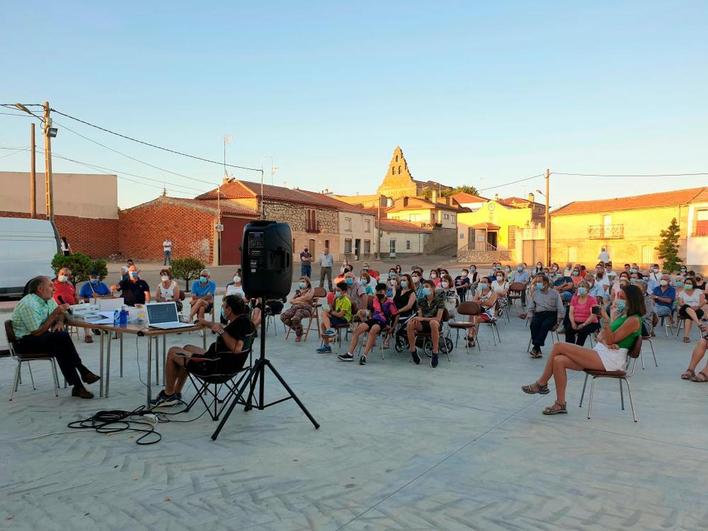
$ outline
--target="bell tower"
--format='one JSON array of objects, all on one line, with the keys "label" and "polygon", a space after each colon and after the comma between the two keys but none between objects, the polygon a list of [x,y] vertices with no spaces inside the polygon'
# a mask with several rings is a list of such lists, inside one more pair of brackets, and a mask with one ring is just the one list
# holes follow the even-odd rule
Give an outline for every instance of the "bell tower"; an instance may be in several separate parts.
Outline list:
[{"label": "bell tower", "polygon": [[394,199],[406,196],[417,196],[417,187],[409,170],[407,162],[400,146],[397,146],[394,151],[388,167],[388,170],[381,185],[378,188],[377,193]]}]

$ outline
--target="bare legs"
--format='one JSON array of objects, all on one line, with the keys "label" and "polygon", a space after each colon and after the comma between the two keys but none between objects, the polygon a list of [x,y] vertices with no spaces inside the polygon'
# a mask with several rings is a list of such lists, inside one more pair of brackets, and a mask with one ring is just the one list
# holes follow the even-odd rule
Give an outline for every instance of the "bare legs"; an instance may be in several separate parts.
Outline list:
[{"label": "bare legs", "polygon": [[195,314],[199,319],[203,319],[206,311],[210,303],[203,299],[198,299],[192,301],[190,312],[190,321],[193,321]]},{"label": "bare legs", "polygon": [[165,394],[170,395],[181,391],[187,378],[186,365],[192,355],[198,355],[203,354],[207,351],[199,347],[192,345],[187,345],[183,348],[177,347],[170,348],[167,355],[165,374]]},{"label": "bare legs", "polygon": [[578,371],[586,369],[597,370],[604,370],[604,366],[598,354],[593,350],[581,347],[568,343],[556,343],[553,347],[549,358],[542,374],[537,383],[541,386],[547,385],[552,375],[555,382],[556,388],[557,402],[564,405],[566,403],[565,394],[567,379],[566,371],[569,369]]},{"label": "bare legs", "polygon": [[684,320],[684,338],[686,339],[690,338],[690,333],[692,325],[695,322],[698,327],[700,327],[700,320],[699,320],[695,310],[693,308],[687,307],[685,311],[689,318]]},{"label": "bare legs", "polygon": [[[691,359],[687,371],[694,372],[700,362],[705,355],[706,351],[708,348],[708,340],[704,339],[699,340],[693,349]],[[703,370],[704,374],[708,377],[708,362]]]},{"label": "bare legs", "polygon": [[416,350],[415,341],[416,332],[421,332],[423,329],[423,322],[429,323],[433,354],[437,354],[439,349],[440,329],[440,324],[437,320],[421,321],[419,318],[415,317],[408,321],[406,329],[410,352],[414,352]]}]

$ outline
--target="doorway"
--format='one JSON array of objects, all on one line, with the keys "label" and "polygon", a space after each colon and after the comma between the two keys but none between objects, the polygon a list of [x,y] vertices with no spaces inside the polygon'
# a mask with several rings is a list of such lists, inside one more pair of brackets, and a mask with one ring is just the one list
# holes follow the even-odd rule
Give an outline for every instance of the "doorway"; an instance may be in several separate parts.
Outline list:
[{"label": "doorway", "polygon": [[359,260],[361,256],[361,239],[356,238],[354,242],[354,250],[355,260]]},{"label": "doorway", "polygon": [[311,238],[310,240],[309,238],[308,249],[309,253],[313,256],[313,258],[317,256],[315,247],[316,245],[316,240]]},{"label": "doorway", "polygon": [[490,248],[489,250],[497,250],[498,237],[498,233],[495,231],[488,231],[487,234],[487,243]]}]

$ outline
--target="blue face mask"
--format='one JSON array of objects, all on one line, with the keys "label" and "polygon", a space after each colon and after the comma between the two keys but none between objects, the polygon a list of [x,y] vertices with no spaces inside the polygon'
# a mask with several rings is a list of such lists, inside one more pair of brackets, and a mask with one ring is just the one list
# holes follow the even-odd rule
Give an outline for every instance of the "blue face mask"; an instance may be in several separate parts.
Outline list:
[{"label": "blue face mask", "polygon": [[626,307],[626,301],[623,299],[617,299],[615,302],[616,310],[620,313],[624,312],[624,311]]},{"label": "blue face mask", "polygon": [[350,277],[345,279],[346,284],[350,286],[353,285],[354,281],[354,279]]},{"label": "blue face mask", "polygon": [[539,282],[538,281],[535,285],[535,289],[538,291],[542,291],[543,287],[543,284]]},{"label": "blue face mask", "polygon": [[200,283],[206,283],[208,279],[204,276],[200,276],[199,279]]},{"label": "blue face mask", "polygon": [[400,282],[401,288],[405,288],[404,289],[408,287],[408,282],[407,280],[403,280]]},{"label": "blue face mask", "polygon": [[225,315],[224,308],[222,305],[220,312],[221,317],[225,320],[227,320],[226,316]]},{"label": "blue face mask", "polygon": [[335,293],[335,297],[338,298],[342,296],[342,292],[340,290],[336,290]]},{"label": "blue face mask", "polygon": [[579,287],[578,290],[578,294],[581,296],[583,296],[587,294],[587,288],[583,287]]},{"label": "blue face mask", "polygon": [[423,288],[423,292],[424,296],[428,296],[432,294],[432,290],[428,287],[424,287],[426,288]]},{"label": "blue face mask", "polygon": [[301,289],[305,289],[306,287],[306,283],[304,282],[299,282],[299,288]]}]

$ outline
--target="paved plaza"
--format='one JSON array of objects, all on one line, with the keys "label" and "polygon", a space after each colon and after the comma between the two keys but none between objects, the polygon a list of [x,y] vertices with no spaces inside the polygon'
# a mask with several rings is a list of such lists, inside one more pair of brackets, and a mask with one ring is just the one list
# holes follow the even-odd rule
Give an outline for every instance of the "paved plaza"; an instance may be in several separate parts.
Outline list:
[{"label": "paved plaza", "polygon": [[[492,346],[490,331],[482,329],[482,352],[458,349],[435,370],[426,365],[414,366],[406,354],[374,352],[367,366],[337,362],[335,354],[317,355],[314,335],[305,343],[283,342],[282,327],[267,339],[268,355],[322,425],[317,432],[292,401],[261,411],[236,411],[216,442],[209,439],[215,425],[206,415],[190,423],[161,423],[157,428],[164,438],[158,445],[137,446],[129,433],[108,435],[69,430],[66,423],[104,409],[133,409],[144,402],[145,344],[126,339],[124,377],[120,379],[114,350],[110,399],[72,400],[65,389],[55,399],[46,362],[33,363],[37,390],[33,392],[26,372],[14,402],[8,401],[14,366],[12,359],[0,358],[0,529],[62,529],[203,529],[403,529],[707,529],[708,513],[704,495],[708,490],[708,387],[679,380],[692,347],[660,332],[654,342],[660,367],[655,368],[646,344],[645,367],[630,380],[640,421],[635,425],[629,411],[620,411],[617,382],[599,381],[591,421],[578,405],[583,375],[574,372],[568,384],[568,416],[543,417],[540,410],[553,402],[553,394],[543,397],[524,395],[519,388],[539,376],[543,361],[531,360],[525,352],[529,335],[522,319],[500,322],[502,345]],[[88,367],[98,369],[98,346],[81,344],[80,351]],[[201,343],[195,334],[172,336],[171,344]],[[269,384],[266,395],[273,399],[282,395],[279,388]],[[200,408],[183,416],[194,419]]]}]

